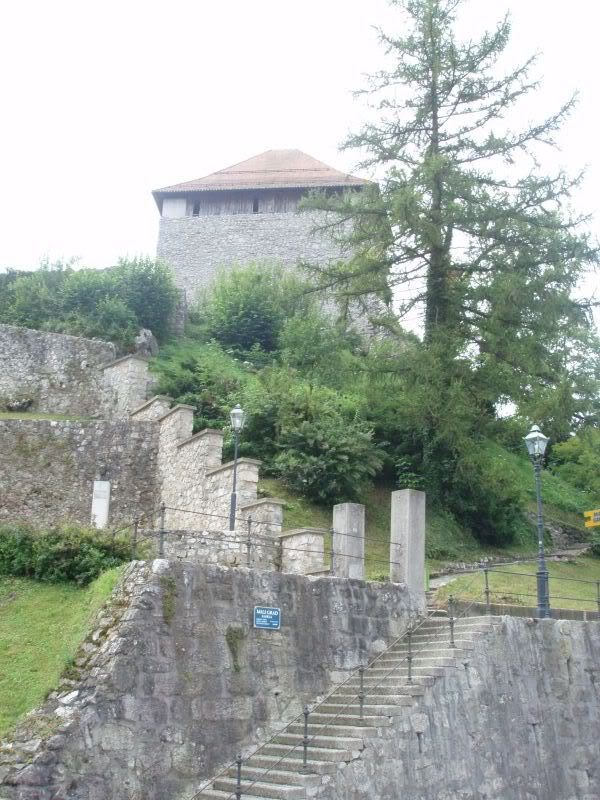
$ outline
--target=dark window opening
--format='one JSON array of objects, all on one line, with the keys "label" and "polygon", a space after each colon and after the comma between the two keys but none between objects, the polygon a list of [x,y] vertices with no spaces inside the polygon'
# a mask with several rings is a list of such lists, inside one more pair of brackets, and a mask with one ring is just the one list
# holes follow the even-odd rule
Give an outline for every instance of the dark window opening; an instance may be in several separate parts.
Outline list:
[{"label": "dark window opening", "polygon": [[199,216],[200,210],[200,204],[199,202],[195,202],[193,206],[192,216]]},{"label": "dark window opening", "polygon": [[258,213],[259,209],[259,202],[258,198],[255,197],[253,200],[253,213]]}]

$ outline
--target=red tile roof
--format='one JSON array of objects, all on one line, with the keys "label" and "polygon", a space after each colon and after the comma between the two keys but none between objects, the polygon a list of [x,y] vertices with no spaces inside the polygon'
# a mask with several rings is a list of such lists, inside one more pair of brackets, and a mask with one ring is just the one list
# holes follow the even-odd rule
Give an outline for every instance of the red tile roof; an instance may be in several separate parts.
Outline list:
[{"label": "red tile roof", "polygon": [[205,177],[156,190],[153,193],[156,199],[165,195],[212,191],[227,191],[249,189],[343,187],[358,187],[369,184],[370,181],[341,172],[296,149],[270,150],[237,164],[218,171]]}]

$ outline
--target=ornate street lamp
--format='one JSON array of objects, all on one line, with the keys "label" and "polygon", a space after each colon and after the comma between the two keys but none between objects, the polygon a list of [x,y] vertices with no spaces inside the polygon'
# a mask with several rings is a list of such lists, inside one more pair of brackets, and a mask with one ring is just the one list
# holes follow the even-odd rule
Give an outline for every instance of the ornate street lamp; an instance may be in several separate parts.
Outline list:
[{"label": "ornate street lamp", "polygon": [[541,472],[544,455],[549,439],[543,434],[538,426],[534,425],[529,433],[524,438],[528,452],[534,466],[534,470],[537,504],[538,557],[537,585],[538,617],[543,618],[550,617],[550,607],[548,573],[545,560],[544,545],[544,531],[541,492]]},{"label": "ornate street lamp", "polygon": [[234,455],[233,484],[231,498],[230,508],[229,531],[235,530],[236,509],[237,503],[237,467],[238,455],[239,435],[243,429],[246,415],[238,403],[230,412],[231,427],[234,435]]}]

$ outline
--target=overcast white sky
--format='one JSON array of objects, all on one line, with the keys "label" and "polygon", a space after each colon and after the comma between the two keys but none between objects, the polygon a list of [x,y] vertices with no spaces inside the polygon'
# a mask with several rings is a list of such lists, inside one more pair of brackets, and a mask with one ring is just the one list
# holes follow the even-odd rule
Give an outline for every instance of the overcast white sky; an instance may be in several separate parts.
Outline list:
[{"label": "overcast white sky", "polygon": [[[3,0],[0,4],[0,74],[2,120],[0,127],[0,269],[34,267],[42,257],[80,257],[84,265],[102,267],[125,255],[154,254],[159,216],[150,193],[153,188],[195,178],[271,148],[297,147],[339,168],[351,170],[355,156],[337,151],[340,141],[369,114],[350,94],[362,85],[361,74],[381,66],[381,52],[372,26],[379,24],[393,31],[399,16],[384,0],[151,0]],[[588,178],[576,206],[596,213],[600,194],[600,158],[598,144],[599,3],[585,0],[469,0],[465,28],[474,35],[511,8],[514,30],[511,54],[517,61],[540,49],[539,71],[545,88],[523,113],[525,121],[536,105],[550,112],[576,88],[581,92],[580,104],[562,138],[562,153],[550,153],[547,163],[577,169],[588,164]],[[600,232],[598,217],[592,227]]]}]

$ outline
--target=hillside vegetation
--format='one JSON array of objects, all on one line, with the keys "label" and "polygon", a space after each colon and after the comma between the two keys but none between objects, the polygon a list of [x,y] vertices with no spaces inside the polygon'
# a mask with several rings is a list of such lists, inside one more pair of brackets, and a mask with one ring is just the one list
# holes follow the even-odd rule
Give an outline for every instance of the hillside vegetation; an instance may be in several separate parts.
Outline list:
[{"label": "hillside vegetation", "polygon": [[[413,371],[420,368],[420,347],[416,338],[399,330],[374,340],[361,338],[349,323],[324,312],[304,283],[272,267],[255,265],[222,276],[193,312],[186,338],[170,342],[153,363],[160,391],[195,407],[195,429],[214,427],[225,429],[226,457],[231,454],[229,410],[240,402],[248,418],[241,440],[241,454],[263,459],[263,492],[286,499],[285,527],[306,524],[329,527],[333,502],[362,501],[367,507],[369,575],[383,574],[389,533],[389,492],[397,488],[424,488],[429,498],[428,556],[433,559],[464,560],[502,548],[515,552],[533,551],[535,535],[527,513],[535,508],[533,473],[522,440],[532,420],[515,415],[504,419],[491,407],[477,408],[475,419],[460,386],[455,387],[455,405],[441,409],[436,398],[436,377],[432,373],[429,393],[414,381]],[[599,504],[600,490],[588,477],[591,463],[600,466],[595,447],[595,428],[586,427],[563,443],[553,442],[542,478],[546,518],[575,527],[582,527],[582,512]],[[445,458],[439,461],[430,457],[422,421],[433,413],[437,421],[436,435]]]}]

